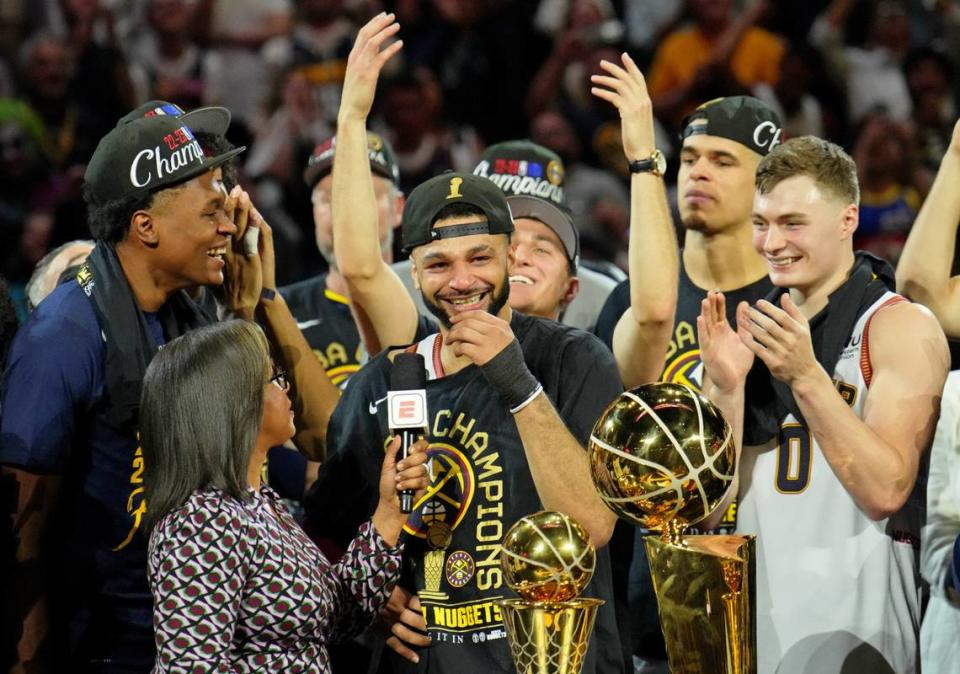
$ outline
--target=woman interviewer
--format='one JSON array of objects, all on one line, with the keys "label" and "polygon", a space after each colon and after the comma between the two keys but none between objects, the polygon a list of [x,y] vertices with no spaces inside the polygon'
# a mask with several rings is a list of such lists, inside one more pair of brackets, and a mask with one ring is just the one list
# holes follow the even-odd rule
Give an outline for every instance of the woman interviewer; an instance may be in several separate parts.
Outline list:
[{"label": "woman interviewer", "polygon": [[423,489],[427,484],[423,441],[406,460],[395,464],[395,451],[387,451],[382,470],[378,508],[370,521],[362,526],[341,561],[331,565],[286,511],[275,492],[259,480],[268,449],[291,438],[295,431],[285,378],[272,371],[266,338],[253,322],[231,321],[195,330],[167,344],[151,362],[144,381],[140,415],[140,438],[145,460],[146,522],[150,535],[148,574],[154,600],[154,622],[157,653],[155,672],[329,672],[326,643],[349,637],[365,628],[388,598],[399,576],[401,548],[397,541],[406,516],[400,513],[396,489]]}]

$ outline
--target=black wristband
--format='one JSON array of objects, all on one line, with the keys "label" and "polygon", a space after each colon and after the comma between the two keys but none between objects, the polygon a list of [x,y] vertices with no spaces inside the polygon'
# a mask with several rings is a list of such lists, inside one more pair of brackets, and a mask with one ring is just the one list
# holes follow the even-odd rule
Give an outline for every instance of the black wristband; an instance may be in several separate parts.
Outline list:
[{"label": "black wristband", "polygon": [[270,301],[274,300],[277,294],[275,290],[264,287],[261,288],[260,298],[264,300]]},{"label": "black wristband", "polygon": [[541,385],[528,369],[518,340],[514,338],[510,344],[480,368],[488,381],[512,410],[528,401],[542,389]]}]

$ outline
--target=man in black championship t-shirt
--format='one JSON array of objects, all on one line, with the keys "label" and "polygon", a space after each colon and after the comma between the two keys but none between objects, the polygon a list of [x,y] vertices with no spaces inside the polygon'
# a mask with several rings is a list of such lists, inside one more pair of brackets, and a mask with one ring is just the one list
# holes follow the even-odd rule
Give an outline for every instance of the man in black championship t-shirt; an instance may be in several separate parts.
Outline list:
[{"label": "man in black championship t-shirt", "polygon": [[[716,99],[701,106],[685,120],[677,190],[678,208],[684,228],[684,235],[675,321],[661,380],[701,388],[703,372],[695,322],[708,290],[722,290],[726,296],[728,319],[733,323],[735,308],[740,301],[753,303],[767,295],[772,288],[765,262],[752,248],[752,214],[756,168],[762,158],[780,141],[780,121],[775,113],[755,98],[741,96]],[[630,575],[629,599],[636,664],[650,666],[649,672],[666,672],[662,635],[655,610],[656,605],[642,541],[643,530],[637,529]],[[613,290],[598,319],[596,334],[614,350],[619,360],[636,348],[628,341],[613,340],[613,335],[630,304],[629,280]],[[733,532],[736,520],[736,503],[731,504],[717,532]]]},{"label": "man in black championship t-shirt", "polygon": [[[428,368],[427,397],[432,484],[407,525],[406,553],[432,644],[419,653],[419,671],[513,672],[513,667],[496,599],[513,596],[504,581],[499,560],[499,544],[506,530],[522,516],[545,508],[562,509],[586,526],[597,545],[605,544],[614,520],[594,491],[583,446],[597,417],[620,390],[614,359],[598,340],[573,328],[511,311],[508,305],[507,254],[513,225],[505,198],[492,182],[469,174],[447,173],[425,182],[411,193],[403,216],[403,246],[412,252],[415,274],[426,304],[441,323],[440,330],[408,348],[423,353]],[[307,503],[309,517],[339,530],[341,537],[372,512],[379,475],[376,468],[389,434],[385,402],[395,350],[376,356],[354,376],[330,423],[330,453]],[[612,612],[609,560],[602,548],[597,572],[588,593],[608,600],[599,617],[584,672],[621,672],[619,642]],[[341,126],[342,143],[350,132]]]},{"label": "man in black championship t-shirt", "polygon": [[[593,489],[584,443],[596,418],[621,389],[611,354],[589,334],[551,321],[515,314],[507,304],[509,237],[514,228],[506,198],[490,180],[467,174],[447,173],[426,182],[411,193],[403,214],[403,247],[411,252],[418,288],[440,324],[439,331],[407,348],[424,353],[430,376],[426,384],[432,484],[406,525],[407,586],[419,594],[414,610],[421,614],[432,643],[406,655],[415,665],[394,656],[395,669],[425,672],[514,672],[514,668],[496,599],[512,596],[500,570],[499,545],[506,530],[523,515],[545,508],[563,510],[581,523],[599,547],[598,569],[586,593],[606,599],[594,631],[584,672],[622,672],[618,633],[613,615],[609,561],[604,545],[612,532],[614,518]],[[317,530],[341,540],[373,510],[378,475],[376,468],[389,434],[385,404],[395,349],[377,355],[353,377],[330,423],[328,459],[307,499],[308,514]],[[396,48],[378,49],[393,18],[383,14],[361,30],[351,56],[338,123],[338,149],[333,191],[338,195],[341,182],[370,184],[369,164],[364,155],[365,124],[380,67]],[[365,199],[334,203],[336,219],[342,207],[367,216],[372,210],[372,188]]]},{"label": "man in black championship t-shirt", "polygon": [[[354,319],[351,315],[346,285],[336,263],[332,230],[331,201],[332,169],[336,147],[336,137],[331,137],[315,147],[304,173],[304,179],[311,190],[317,247],[329,266],[328,272],[279,289],[304,336],[333,383],[342,388],[365,360],[365,353]],[[399,222],[403,206],[403,195],[398,186],[399,172],[394,153],[388,141],[376,133],[367,133],[367,148],[376,199],[380,247],[384,260],[390,262],[394,229]]]}]

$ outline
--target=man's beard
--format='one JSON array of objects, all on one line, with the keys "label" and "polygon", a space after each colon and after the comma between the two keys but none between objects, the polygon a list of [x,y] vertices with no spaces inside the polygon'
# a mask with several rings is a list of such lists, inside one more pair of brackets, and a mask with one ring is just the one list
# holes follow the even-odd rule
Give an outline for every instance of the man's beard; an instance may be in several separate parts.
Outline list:
[{"label": "man's beard", "polygon": [[[497,315],[501,309],[505,306],[509,298],[509,275],[505,274],[502,283],[500,293],[493,292],[487,312],[493,315]],[[452,321],[446,312],[439,304],[435,304],[432,300],[425,295],[421,289],[421,295],[424,304],[427,308],[441,323],[448,330],[453,327]]]},{"label": "man's beard", "polygon": [[708,226],[702,215],[698,213],[691,213],[693,214],[688,214],[686,218],[681,218],[681,222],[684,230],[687,230],[699,232],[704,232],[709,230]]}]

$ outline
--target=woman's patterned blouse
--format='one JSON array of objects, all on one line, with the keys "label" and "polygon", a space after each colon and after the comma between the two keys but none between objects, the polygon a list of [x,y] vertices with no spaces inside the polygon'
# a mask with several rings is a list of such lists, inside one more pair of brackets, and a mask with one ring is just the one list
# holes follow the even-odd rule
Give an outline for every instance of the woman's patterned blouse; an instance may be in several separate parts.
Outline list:
[{"label": "woman's patterned blouse", "polygon": [[150,538],[148,572],[154,603],[154,626],[157,651],[154,673],[274,672],[310,674],[330,672],[326,644],[348,639],[366,628],[387,600],[399,576],[401,547],[390,548],[369,522],[364,524],[340,561],[332,565],[302,531],[271,488],[264,486],[246,504],[213,489],[194,492],[184,506],[166,515],[155,528]]}]

